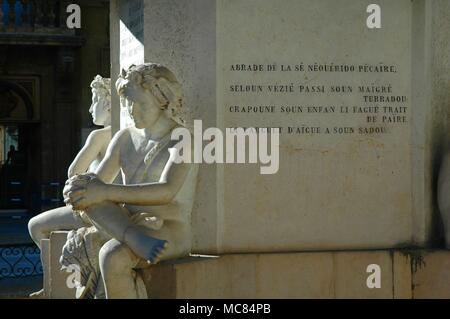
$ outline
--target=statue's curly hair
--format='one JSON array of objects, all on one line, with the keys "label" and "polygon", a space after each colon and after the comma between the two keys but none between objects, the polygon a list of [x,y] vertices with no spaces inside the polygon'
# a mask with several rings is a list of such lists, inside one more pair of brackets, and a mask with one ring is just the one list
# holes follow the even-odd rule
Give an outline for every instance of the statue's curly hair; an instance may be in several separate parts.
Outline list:
[{"label": "statue's curly hair", "polygon": [[111,106],[111,79],[109,78],[105,78],[99,75],[96,75],[94,79],[91,83],[90,85],[92,89],[95,89],[100,96],[107,101],[107,105]]},{"label": "statue's curly hair", "polygon": [[174,74],[167,68],[160,64],[152,63],[146,63],[138,65],[131,65],[126,72],[123,69],[116,83],[116,88],[119,96],[123,94],[127,86],[134,85],[140,86],[150,92],[160,103],[160,108],[166,112],[167,116],[180,125],[186,126],[186,122],[185,113],[183,107],[183,94],[181,85],[177,80]]}]

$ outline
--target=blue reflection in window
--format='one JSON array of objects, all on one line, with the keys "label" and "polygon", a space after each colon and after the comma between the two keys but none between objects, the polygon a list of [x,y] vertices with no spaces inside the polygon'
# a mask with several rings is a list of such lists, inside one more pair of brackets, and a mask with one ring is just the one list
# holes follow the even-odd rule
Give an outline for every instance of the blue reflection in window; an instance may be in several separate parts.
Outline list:
[{"label": "blue reflection in window", "polygon": [[4,25],[8,26],[9,24],[9,2],[7,1],[3,1],[2,11],[3,13],[3,21]]},{"label": "blue reflection in window", "polygon": [[15,6],[15,25],[18,26],[22,26],[23,18],[22,20],[23,14],[23,6],[21,2],[22,1],[16,1]]},{"label": "blue reflection in window", "polygon": [[[23,22],[23,17],[24,7],[21,1],[15,1],[14,5],[15,19],[14,24],[17,26],[22,26]],[[3,15],[3,23],[5,26],[9,26],[11,22],[10,20],[10,16],[9,14],[11,5],[10,5],[9,1],[3,1],[3,4],[1,8]]]}]

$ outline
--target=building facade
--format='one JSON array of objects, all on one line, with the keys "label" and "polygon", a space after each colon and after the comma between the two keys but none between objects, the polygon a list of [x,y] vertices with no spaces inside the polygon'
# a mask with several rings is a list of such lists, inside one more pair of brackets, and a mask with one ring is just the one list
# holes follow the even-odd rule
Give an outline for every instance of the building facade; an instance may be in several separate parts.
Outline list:
[{"label": "building facade", "polygon": [[[27,268],[26,250],[30,256],[39,252],[28,249],[17,249],[19,245],[32,245],[27,230],[27,222],[33,216],[49,209],[63,205],[62,189],[67,177],[67,169],[93,125],[88,111],[91,103],[90,83],[96,74],[109,77],[109,1],[11,0],[0,0],[0,225],[0,279],[41,272],[38,265],[28,262],[33,269],[26,271],[16,271],[17,266]],[[67,13],[67,8],[71,3],[78,4],[81,10],[81,28],[68,29],[66,21],[72,12]],[[12,261],[11,256],[25,255],[20,262]],[[37,262],[39,258],[29,258]]]}]

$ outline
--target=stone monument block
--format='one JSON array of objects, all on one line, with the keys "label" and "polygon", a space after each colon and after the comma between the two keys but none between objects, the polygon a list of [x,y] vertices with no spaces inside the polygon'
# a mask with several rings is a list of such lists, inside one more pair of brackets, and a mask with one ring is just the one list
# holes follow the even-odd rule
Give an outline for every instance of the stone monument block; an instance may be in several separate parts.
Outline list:
[{"label": "stone monument block", "polygon": [[[119,53],[126,52],[140,42],[143,46],[143,54],[138,54],[133,63],[151,62],[160,63],[172,69],[182,86],[185,98],[185,103],[194,118],[202,118],[204,126],[216,126],[216,90],[215,17],[215,1],[203,0],[196,0],[187,2],[173,1],[153,1],[135,0],[141,3],[143,10],[142,31],[136,31],[125,22],[130,19],[120,1],[111,1],[111,20],[116,22],[111,24],[111,60],[117,62],[112,64],[112,83],[114,83],[120,70],[117,65],[123,68],[128,67],[130,59],[126,59]],[[197,190],[202,193],[201,198],[195,201],[193,211],[209,212],[207,216],[196,214],[192,215],[192,225],[202,225],[201,227],[209,229],[205,245],[211,247],[215,246],[216,240],[215,236],[217,224],[215,218],[215,214],[217,202],[216,177],[216,165],[204,165],[198,173]],[[114,89],[112,93],[113,111],[113,129],[117,130],[129,125],[129,118],[125,109],[121,109]],[[139,39],[131,45],[126,41],[118,41],[113,39],[127,39],[125,38]],[[120,123],[116,120],[120,117]],[[135,36],[129,37],[130,33]]]},{"label": "stone monument block", "polygon": [[69,288],[67,284],[68,278],[72,273],[61,270],[61,266],[59,262],[61,255],[63,246],[66,242],[68,231],[56,231],[51,233],[49,241],[49,265],[50,281],[49,298],[54,299],[74,299],[75,297],[76,289]]},{"label": "stone monument block", "polygon": [[[203,127],[234,128],[280,128],[279,165],[276,174],[262,175],[258,164],[204,164],[200,166],[196,197],[192,216],[193,252],[206,254],[314,250],[381,249],[417,246],[426,247],[433,239],[436,211],[433,192],[436,162],[444,145],[450,141],[445,124],[450,112],[443,99],[448,70],[450,45],[445,39],[450,6],[442,1],[380,1],[381,29],[367,27],[369,1],[287,0],[282,5],[277,1],[143,0],[143,33],[144,61],[163,63],[174,71],[185,89],[186,103],[192,110],[194,118],[203,120]],[[123,62],[113,49],[113,59]],[[120,14],[112,17],[120,21]]]},{"label": "stone monument block", "polygon": [[448,251],[423,251],[422,253],[417,255],[412,265],[413,274],[413,284],[414,288],[413,293],[414,298],[422,299],[426,298],[435,299],[446,299],[450,298],[450,258]]},{"label": "stone monument block", "polygon": [[[183,261],[163,263],[142,271],[143,277],[147,284],[149,298],[235,298],[239,299],[254,298],[385,298],[405,299],[413,297],[413,277],[410,254],[400,251],[356,251],[354,252],[313,252],[291,253],[249,254],[234,254],[217,257],[200,257],[190,258]],[[366,281],[370,274],[366,268],[372,264],[377,264],[380,268],[380,288],[369,288]],[[425,286],[422,295],[432,293]],[[437,279],[431,272],[426,275]],[[448,273],[443,266],[438,269]],[[436,295],[444,296],[440,290]]]},{"label": "stone monument block", "polygon": [[50,263],[49,248],[49,244],[50,240],[48,239],[45,239],[41,240],[41,259],[43,263],[43,286],[44,292],[43,297],[45,298],[49,298],[50,294],[50,286],[51,288],[50,279]]},{"label": "stone monument block", "polygon": [[[152,267],[138,270],[144,281],[149,298],[154,299],[180,298],[184,299],[201,298],[327,298],[390,298],[399,299],[448,298],[450,289],[449,279],[450,273],[448,265],[449,255],[448,251],[416,250],[407,251],[401,250],[388,251],[320,252],[250,254],[233,254],[221,256],[204,256],[196,255],[175,261],[166,261]],[[61,291],[61,280],[48,282],[48,275],[44,276],[46,291],[52,291],[51,298],[75,298],[74,294]],[[368,267],[373,264],[380,266],[381,288],[372,288],[367,287]],[[57,269],[60,264],[53,258],[50,268]],[[61,240],[56,236],[52,236],[52,242],[56,239]],[[44,254],[46,246],[44,242],[43,249]]]}]

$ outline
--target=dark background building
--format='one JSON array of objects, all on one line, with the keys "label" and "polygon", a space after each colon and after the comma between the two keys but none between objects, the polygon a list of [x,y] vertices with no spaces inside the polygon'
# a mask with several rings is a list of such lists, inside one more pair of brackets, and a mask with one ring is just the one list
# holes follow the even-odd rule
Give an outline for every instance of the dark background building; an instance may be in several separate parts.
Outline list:
[{"label": "dark background building", "polygon": [[[91,103],[90,83],[97,73],[109,78],[109,1],[95,0],[66,1],[60,0],[0,0],[0,228],[0,296],[13,288],[11,282],[18,278],[39,275],[40,269],[38,250],[34,248],[27,231],[27,222],[33,216],[43,211],[63,205],[61,193],[67,177],[67,169],[93,125],[88,110]],[[69,29],[66,24],[67,15],[66,8],[71,2],[81,6],[81,29]]]}]

